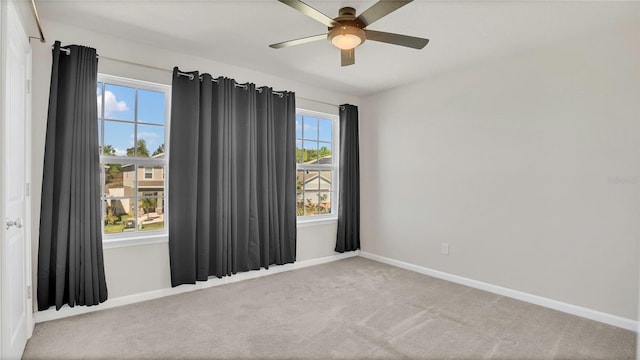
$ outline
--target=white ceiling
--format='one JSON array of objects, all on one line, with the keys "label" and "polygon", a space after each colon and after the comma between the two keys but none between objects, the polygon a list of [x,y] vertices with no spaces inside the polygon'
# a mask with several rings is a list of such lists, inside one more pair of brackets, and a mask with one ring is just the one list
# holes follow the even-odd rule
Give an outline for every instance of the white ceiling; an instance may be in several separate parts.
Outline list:
[{"label": "white ceiling", "polygon": [[[157,1],[141,0],[118,1],[100,0],[36,0],[42,22],[53,21],[101,32],[139,42],[236,65],[354,95],[364,95],[399,86],[425,77],[515,53],[520,53],[569,38],[596,31],[601,27],[640,18],[640,2],[498,1],[437,1],[417,0],[371,25],[370,29],[429,38],[430,42],[422,51],[369,41],[356,49],[356,65],[340,67],[339,51],[326,41],[316,42],[278,50],[269,48],[269,44],[326,32],[327,27],[275,0],[193,0],[161,0]],[[334,18],[340,7],[351,6],[361,13],[376,1],[308,0],[308,4]]]}]

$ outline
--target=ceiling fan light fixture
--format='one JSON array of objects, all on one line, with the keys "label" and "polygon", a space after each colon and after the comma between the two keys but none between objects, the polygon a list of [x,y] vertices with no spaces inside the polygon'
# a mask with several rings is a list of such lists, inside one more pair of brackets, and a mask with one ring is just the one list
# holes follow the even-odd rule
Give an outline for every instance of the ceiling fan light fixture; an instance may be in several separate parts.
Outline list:
[{"label": "ceiling fan light fixture", "polygon": [[305,3],[301,0],[277,0],[282,3],[325,25],[329,29],[327,33],[282,42],[268,45],[272,48],[278,49],[326,39],[340,50],[341,67],[355,64],[355,48],[359,46],[366,41],[374,41],[416,49],[423,49],[429,41],[428,39],[392,33],[371,30],[367,28],[375,22],[413,1],[414,0],[379,0],[356,17],[356,9],[351,7],[343,7],[339,9],[337,17],[332,18]]},{"label": "ceiling fan light fixture", "polygon": [[342,50],[349,50],[354,48],[362,44],[365,40],[365,32],[361,29],[357,27],[353,26],[343,26],[338,26],[331,30],[328,35],[328,39],[330,40],[333,45]]}]

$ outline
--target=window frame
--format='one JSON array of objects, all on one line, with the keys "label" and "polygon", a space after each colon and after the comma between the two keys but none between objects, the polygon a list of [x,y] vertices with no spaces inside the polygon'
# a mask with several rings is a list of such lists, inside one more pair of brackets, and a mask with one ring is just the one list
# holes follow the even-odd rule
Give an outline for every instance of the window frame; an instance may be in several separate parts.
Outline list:
[{"label": "window frame", "polygon": [[[332,160],[332,164],[328,165],[324,164],[317,164],[311,165],[298,163],[296,158],[296,178],[298,170],[321,171],[332,170],[331,213],[327,214],[308,215],[296,216],[297,224],[302,226],[323,223],[332,223],[336,221],[338,217],[339,191],[339,157],[340,153],[339,144],[339,116],[335,114],[304,109],[302,108],[296,108],[296,117],[299,115],[313,117],[320,119],[331,120],[332,124],[331,154]],[[297,148],[297,141],[300,140],[296,135],[296,150]],[[297,205],[297,195],[298,193],[296,188],[296,207]]]},{"label": "window frame", "polygon": [[[146,198],[147,196],[139,195],[137,189],[140,180],[145,180],[145,176],[139,177],[138,170],[140,166],[144,168],[158,166],[164,166],[163,178],[164,182],[163,209],[164,223],[164,229],[143,231],[137,230],[132,232],[104,233],[104,221],[101,217],[101,230],[104,244],[106,248],[132,245],[147,244],[166,241],[168,236],[169,216],[168,200],[169,192],[169,178],[167,174],[169,170],[169,149],[171,106],[171,86],[169,85],[98,73],[97,83],[108,84],[164,93],[165,97],[165,121],[163,125],[164,129],[164,158],[155,158],[151,157],[145,158],[135,157],[99,155],[100,161],[100,170],[101,188],[100,199],[102,218],[107,214],[103,204],[107,199],[104,192],[105,180],[105,172],[103,168],[104,164],[132,164],[136,170],[134,171],[136,191],[134,197],[136,202],[141,198]],[[100,130],[99,144],[104,145],[104,126],[105,122],[104,113],[104,96],[102,96],[102,113],[98,115]],[[138,122],[137,113],[138,100],[136,95],[135,102],[136,109],[133,121],[122,121],[134,124],[134,136],[138,134],[137,124],[146,125],[146,122]],[[135,211],[138,216],[138,209],[136,205]],[[131,197],[114,197],[118,199]],[[104,95],[104,86],[101,93]]]}]

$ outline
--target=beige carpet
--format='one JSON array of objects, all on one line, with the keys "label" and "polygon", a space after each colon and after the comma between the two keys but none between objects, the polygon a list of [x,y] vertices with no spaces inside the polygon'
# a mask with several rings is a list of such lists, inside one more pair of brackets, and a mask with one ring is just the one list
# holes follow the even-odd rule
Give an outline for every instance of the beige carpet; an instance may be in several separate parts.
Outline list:
[{"label": "beige carpet", "polygon": [[69,318],[37,324],[24,353],[24,359],[121,358],[212,358],[307,359],[311,358],[376,359],[634,359],[636,336],[633,332],[415,273],[358,257],[288,272]]}]

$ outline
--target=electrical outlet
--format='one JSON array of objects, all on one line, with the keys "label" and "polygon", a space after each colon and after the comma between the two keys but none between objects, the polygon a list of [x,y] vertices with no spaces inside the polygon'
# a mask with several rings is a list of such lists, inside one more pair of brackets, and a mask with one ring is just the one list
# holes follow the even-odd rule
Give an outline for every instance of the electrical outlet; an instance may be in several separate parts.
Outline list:
[{"label": "electrical outlet", "polygon": [[449,255],[449,244],[447,243],[441,243],[441,253],[444,255]]}]

